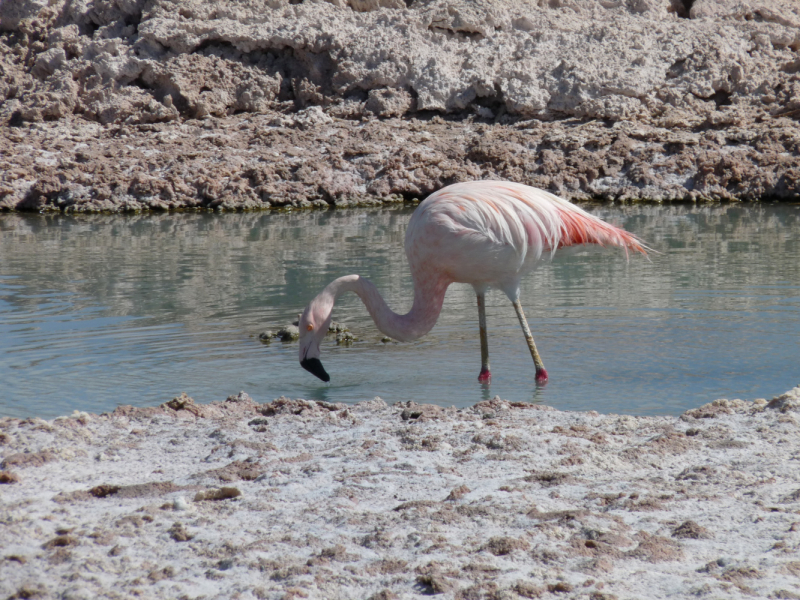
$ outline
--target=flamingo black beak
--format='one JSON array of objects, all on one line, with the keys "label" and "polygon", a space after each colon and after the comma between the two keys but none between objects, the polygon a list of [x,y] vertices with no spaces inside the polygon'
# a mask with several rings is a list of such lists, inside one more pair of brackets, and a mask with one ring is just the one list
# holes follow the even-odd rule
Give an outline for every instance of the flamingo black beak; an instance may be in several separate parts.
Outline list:
[{"label": "flamingo black beak", "polygon": [[307,358],[299,362],[302,367],[323,381],[328,382],[330,381],[330,377],[325,370],[321,362],[318,358]]}]

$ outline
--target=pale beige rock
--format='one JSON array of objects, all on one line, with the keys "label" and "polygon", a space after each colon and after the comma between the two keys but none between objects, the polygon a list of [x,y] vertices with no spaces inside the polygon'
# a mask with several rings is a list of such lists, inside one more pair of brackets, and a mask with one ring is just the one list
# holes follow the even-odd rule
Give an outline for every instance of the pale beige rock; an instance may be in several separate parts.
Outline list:
[{"label": "pale beige rock", "polygon": [[[142,0],[64,3],[58,0],[46,9],[31,1],[5,11],[23,16],[4,20],[8,28],[48,37],[30,49],[39,80],[63,64],[81,81],[100,76],[103,85],[118,93],[137,79],[157,100],[169,93],[182,112],[215,114],[262,110],[258,98],[275,99],[275,83],[264,85],[264,76],[276,83],[304,104],[335,104],[349,95],[389,89],[414,96],[416,103],[403,100],[402,108],[451,112],[471,110],[489,100],[513,114],[540,116],[576,115],[610,119],[655,118],[667,108],[708,112],[686,94],[707,101],[730,103],[734,111],[758,104],[766,85],[774,88],[790,75],[781,68],[795,59],[792,48],[798,46],[798,7],[791,2],[769,3],[758,0],[697,0],[689,13],[694,19],[680,19],[682,3],[652,0],[618,2],[570,1],[545,3],[435,0],[406,5],[398,0],[289,4],[278,2],[248,3],[159,0],[145,7]],[[74,46],[64,55],[52,52],[51,45],[63,45],[68,39]]]},{"label": "pale beige rock", "polygon": [[[128,133],[141,160],[118,173],[123,180],[109,192],[96,172],[113,172],[124,156],[83,152],[81,158],[43,169],[37,153],[60,154],[63,150],[47,145],[5,154],[0,183],[0,207],[8,209],[81,207],[85,210],[164,209],[195,206],[231,208],[371,204],[424,194],[454,181],[482,177],[508,178],[542,187],[570,198],[674,200],[800,198],[798,151],[800,107],[800,5],[790,0],[696,0],[688,11],[682,0],[415,0],[346,0],[294,3],[284,0],[92,0],[3,2],[0,47],[0,121],[7,145],[22,131],[41,145],[94,134],[88,121],[105,125],[96,141],[114,138],[116,128],[174,123],[167,137],[194,145],[197,119],[224,118],[203,168],[175,175],[174,152],[160,152],[166,139],[142,128]],[[31,133],[30,123],[57,122],[59,130],[51,136]],[[369,140],[361,139],[359,119],[376,119]],[[93,177],[63,178],[63,170],[73,168]],[[356,155],[335,152],[341,146],[359,147]],[[268,116],[256,130],[251,117]],[[422,140],[421,128],[435,137]],[[167,181],[153,172],[171,173]],[[444,131],[449,145],[438,143]]]},{"label": "pale beige rock", "polygon": [[0,2],[0,31],[13,31],[19,28],[21,22],[25,20],[34,18],[41,12],[49,6],[48,0],[18,0]]},{"label": "pale beige rock", "polygon": [[396,117],[404,115],[413,107],[414,103],[412,96],[406,91],[401,89],[387,88],[388,89],[370,90],[365,106],[366,111],[381,117]]},{"label": "pale beige rock", "polygon": [[695,0],[692,5],[689,14],[692,19],[710,18],[715,19],[729,19],[738,21],[747,20],[758,20],[764,22],[769,22],[795,28],[800,27],[800,7],[797,2],[790,0]]}]

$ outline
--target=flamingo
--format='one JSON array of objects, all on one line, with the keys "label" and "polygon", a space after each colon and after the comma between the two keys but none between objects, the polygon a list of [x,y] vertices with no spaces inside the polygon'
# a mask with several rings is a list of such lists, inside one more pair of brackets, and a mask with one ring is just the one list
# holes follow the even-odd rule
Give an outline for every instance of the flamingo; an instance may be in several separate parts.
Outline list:
[{"label": "flamingo", "polygon": [[403,315],[393,312],[370,281],[358,275],[347,275],[330,282],[306,307],[299,321],[300,336],[299,357],[301,366],[325,382],[331,380],[320,360],[320,343],[328,331],[332,310],[337,298],[345,292],[354,292],[361,298],[378,329],[386,335],[398,341],[413,341],[427,334],[437,322],[447,288],[454,282],[471,284],[477,296],[481,354],[480,382],[487,383],[491,380],[485,310],[485,293],[490,287],[502,290],[513,304],[535,366],[535,380],[537,384],[547,383],[548,375],[534,341],[519,298],[520,279],[561,248],[589,244],[619,247],[647,255],[646,248],[634,235],[607,223],[559,197],[545,191],[517,183],[501,181],[471,181],[449,185],[426,198],[412,215],[405,236],[405,248],[414,286],[414,301],[410,311]]}]

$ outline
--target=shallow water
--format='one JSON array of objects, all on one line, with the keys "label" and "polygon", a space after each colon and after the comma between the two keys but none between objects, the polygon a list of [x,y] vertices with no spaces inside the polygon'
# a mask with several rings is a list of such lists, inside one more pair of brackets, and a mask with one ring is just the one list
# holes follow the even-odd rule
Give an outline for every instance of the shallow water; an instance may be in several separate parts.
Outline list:
[{"label": "shallow water", "polygon": [[398,313],[411,307],[412,289],[402,243],[411,208],[283,214],[195,214],[128,216],[86,216],[0,215],[0,415],[53,417],[76,410],[107,412],[122,404],[157,405],[184,391],[199,402],[220,400],[243,389],[261,403],[282,395],[351,403],[379,396],[388,402],[404,400],[462,406],[499,394],[503,399],[544,403],[561,409],[640,414],[676,414],[720,397],[752,399],[781,393],[800,381],[800,205],[734,205],[702,207],[680,206],[590,207],[591,212],[642,237],[657,252],[650,261],[613,252],[565,257],[543,265],[523,282],[522,299],[538,346],[551,377],[545,387],[535,386],[533,365],[510,303],[500,291],[486,296],[493,383],[486,387],[477,382],[480,360],[475,299],[471,287],[456,284],[449,289],[440,321],[429,335],[412,344],[381,343],[379,334],[356,295],[342,297],[333,319],[345,322],[360,340],[350,347],[336,346],[332,336],[322,347],[322,360],[333,381],[326,385],[298,367],[296,343],[260,344],[257,334],[293,321],[304,306],[330,279],[355,272],[371,278]]}]

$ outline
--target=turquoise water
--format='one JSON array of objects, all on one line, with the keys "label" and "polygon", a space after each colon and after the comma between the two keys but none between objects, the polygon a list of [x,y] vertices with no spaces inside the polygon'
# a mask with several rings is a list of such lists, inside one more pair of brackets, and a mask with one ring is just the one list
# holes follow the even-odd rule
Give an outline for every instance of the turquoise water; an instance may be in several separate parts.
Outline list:
[{"label": "turquoise water", "polygon": [[758,205],[590,207],[591,212],[638,235],[659,252],[650,261],[613,252],[565,257],[544,265],[524,281],[522,300],[551,380],[545,387],[535,386],[533,366],[512,306],[500,291],[486,296],[493,381],[489,387],[477,383],[480,356],[475,296],[467,285],[450,287],[440,321],[429,335],[415,343],[384,343],[356,296],[345,296],[333,312],[360,340],[350,347],[336,346],[332,337],[322,348],[322,361],[333,379],[326,385],[299,367],[296,343],[260,344],[256,335],[295,320],[304,306],[330,279],[354,272],[371,278],[397,312],[410,308],[412,292],[402,241],[412,208],[270,214],[193,214],[126,216],[0,215],[0,415],[53,417],[79,410],[104,413],[121,404],[158,405],[185,391],[198,402],[220,400],[243,389],[260,403],[284,396],[352,403],[380,396],[389,403],[405,399],[464,407],[496,394],[508,400],[545,403],[561,409],[638,414],[676,414],[720,397],[751,399],[779,394],[800,382],[800,205]]}]

